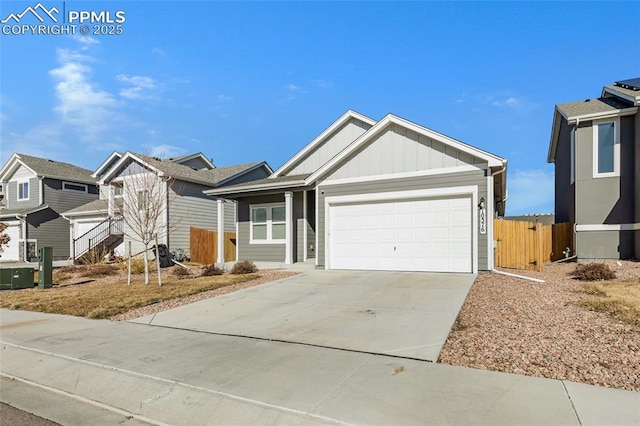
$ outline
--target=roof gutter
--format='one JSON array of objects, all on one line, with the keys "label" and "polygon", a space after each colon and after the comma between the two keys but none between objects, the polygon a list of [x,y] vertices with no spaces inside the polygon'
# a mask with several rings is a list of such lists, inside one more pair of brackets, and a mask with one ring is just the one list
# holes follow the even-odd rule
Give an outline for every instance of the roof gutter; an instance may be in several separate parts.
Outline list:
[{"label": "roof gutter", "polygon": [[282,189],[286,188],[307,186],[304,180],[298,181],[290,181],[280,182],[258,185],[249,185],[233,188],[233,187],[213,189],[203,191],[204,194],[213,196],[235,194],[274,189]]},{"label": "roof gutter", "polygon": [[594,113],[571,117],[567,117],[568,124],[573,125],[579,125],[580,121],[587,121],[597,119],[602,119],[632,115],[636,114],[638,111],[638,107],[631,107],[629,108],[620,109],[603,112]]}]

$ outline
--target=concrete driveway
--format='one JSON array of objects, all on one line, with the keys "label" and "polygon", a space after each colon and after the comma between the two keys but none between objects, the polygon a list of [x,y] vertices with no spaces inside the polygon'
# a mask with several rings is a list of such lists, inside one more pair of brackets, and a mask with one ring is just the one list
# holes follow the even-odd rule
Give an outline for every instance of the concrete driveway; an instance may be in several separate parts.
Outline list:
[{"label": "concrete driveway", "polygon": [[371,353],[398,356],[435,362],[475,278],[472,274],[343,271],[309,271],[302,275],[266,284],[137,319],[131,322],[220,334],[250,337]]}]

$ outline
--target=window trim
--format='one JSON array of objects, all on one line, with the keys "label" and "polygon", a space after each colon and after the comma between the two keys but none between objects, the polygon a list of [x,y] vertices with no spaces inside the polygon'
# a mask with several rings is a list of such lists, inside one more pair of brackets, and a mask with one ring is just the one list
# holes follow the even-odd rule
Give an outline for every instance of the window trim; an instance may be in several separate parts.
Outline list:
[{"label": "window trim", "polygon": [[[77,192],[81,192],[88,193],[88,186],[87,184],[77,183],[67,181],[63,181],[62,184],[62,190],[64,191]],[[64,187],[68,185],[72,185],[80,187],[84,187],[84,191],[77,189],[71,189]]]},{"label": "window trim", "polygon": [[[17,201],[29,201],[30,199],[30,183],[29,179],[25,179],[27,180],[23,180],[17,181],[17,191],[16,195]],[[20,196],[20,186],[25,184],[26,182],[27,186],[26,197],[22,198]]]},{"label": "window trim", "polygon": [[[286,244],[286,236],[281,239],[273,239],[272,236],[273,230],[272,209],[275,207],[287,208],[284,202],[279,202],[275,203],[251,204],[249,206],[249,219],[250,237],[249,244]],[[253,218],[253,209],[266,208],[267,212],[266,226],[267,232],[267,238],[258,240],[254,239],[253,232],[254,225]],[[275,224],[284,224],[286,228],[286,216],[284,222],[276,221]]]},{"label": "window trim", "polygon": [[[593,136],[593,178],[598,178],[615,177],[620,176],[620,121],[618,117],[610,119],[595,120],[592,122]],[[602,173],[598,172],[598,161],[599,125],[608,123],[612,123],[614,127],[614,133],[613,172],[606,172]]]}]

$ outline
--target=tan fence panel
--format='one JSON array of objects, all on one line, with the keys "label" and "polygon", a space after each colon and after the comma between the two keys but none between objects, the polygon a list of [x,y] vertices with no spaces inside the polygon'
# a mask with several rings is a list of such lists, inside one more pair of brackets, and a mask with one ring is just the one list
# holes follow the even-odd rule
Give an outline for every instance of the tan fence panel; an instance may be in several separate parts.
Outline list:
[{"label": "tan fence panel", "polygon": [[[190,227],[190,257],[191,261],[204,264],[211,264],[216,263],[218,254],[217,249],[217,232],[194,227]],[[236,233],[225,233],[224,244],[224,257],[225,261],[236,261]]]},{"label": "tan fence panel", "polygon": [[552,225],[552,246],[550,258],[551,261],[555,261],[566,257],[565,256],[564,251],[569,248],[572,256],[575,254],[573,240],[573,225],[568,222],[557,224]]},{"label": "tan fence panel", "polygon": [[553,225],[545,225],[535,222],[500,220],[495,219],[494,224],[494,237],[497,242],[495,253],[495,265],[501,267],[540,271],[545,263],[563,258],[563,251],[568,247],[572,248],[572,227],[570,223],[565,223]]}]

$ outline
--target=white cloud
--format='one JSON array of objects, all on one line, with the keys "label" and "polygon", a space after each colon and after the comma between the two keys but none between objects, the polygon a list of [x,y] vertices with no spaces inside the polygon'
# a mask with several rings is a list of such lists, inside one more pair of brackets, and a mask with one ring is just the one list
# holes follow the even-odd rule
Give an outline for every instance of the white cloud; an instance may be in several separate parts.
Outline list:
[{"label": "white cloud", "polygon": [[109,130],[112,124],[118,119],[116,109],[119,105],[113,95],[106,91],[99,89],[95,83],[90,80],[92,69],[85,63],[94,61],[90,56],[66,49],[58,49],[57,54],[60,67],[48,71],[56,82],[55,91],[58,102],[54,110],[60,115],[63,123],[71,125],[81,136],[84,141],[94,141]]},{"label": "white cloud", "polygon": [[5,142],[12,150],[2,150],[2,162],[4,163],[12,153],[17,152],[45,158],[51,158],[52,153],[58,153],[58,157],[71,151],[61,141],[62,130],[59,124],[51,123],[38,125],[24,133],[11,133],[3,137],[3,146]]},{"label": "white cloud", "polygon": [[530,101],[526,98],[510,91],[502,91],[491,95],[481,94],[472,95],[465,93],[460,94],[455,100],[454,103],[458,105],[463,104],[472,105],[489,105],[496,108],[522,113],[528,113],[536,107],[535,103]]},{"label": "white cloud", "polygon": [[218,100],[222,102],[226,102],[231,100],[233,99],[229,96],[225,94],[218,94],[217,97]]},{"label": "white cloud", "polygon": [[161,49],[156,47],[151,50],[152,53],[162,56],[164,56],[167,54]]},{"label": "white cloud", "polygon": [[84,46],[81,47],[82,50],[87,50],[89,49],[91,45],[100,44],[99,40],[89,36],[79,36],[74,39]]},{"label": "white cloud", "polygon": [[506,205],[508,215],[534,214],[537,213],[552,213],[554,210],[554,173],[549,170],[538,170],[518,170],[508,173],[507,177],[508,195],[508,199]]},{"label": "white cloud", "polygon": [[123,74],[120,74],[115,77],[117,81],[127,86],[121,89],[119,93],[122,97],[133,100],[148,99],[152,99],[154,96],[154,91],[156,88],[156,83],[151,77],[143,76],[131,76]]},{"label": "white cloud", "polygon": [[150,146],[143,147],[150,153],[148,155],[152,157],[165,158],[170,158],[182,155],[187,152],[183,148],[171,145],[165,144]]}]

